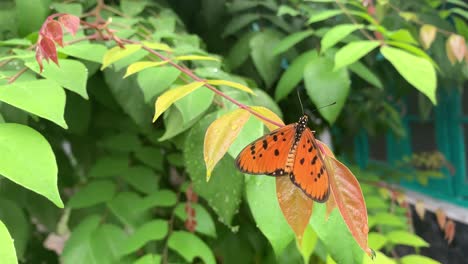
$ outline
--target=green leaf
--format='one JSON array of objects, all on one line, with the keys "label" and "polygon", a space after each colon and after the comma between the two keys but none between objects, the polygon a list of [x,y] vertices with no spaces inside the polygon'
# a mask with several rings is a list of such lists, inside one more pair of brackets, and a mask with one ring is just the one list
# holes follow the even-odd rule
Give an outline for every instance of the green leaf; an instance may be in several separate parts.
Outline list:
[{"label": "green leaf", "polygon": [[239,67],[248,59],[250,52],[250,44],[249,44],[252,37],[260,33],[256,32],[247,32],[243,34],[231,48],[228,53],[226,60],[227,63],[230,67],[233,70]]},{"label": "green leaf", "polygon": [[415,45],[419,45],[419,42],[414,39],[410,32],[406,29],[401,29],[396,31],[388,33],[390,39],[392,39],[398,41],[406,42]]},{"label": "green leaf", "polygon": [[65,102],[65,93],[63,89],[53,81],[47,80],[34,80],[36,81],[18,82],[7,85],[0,86],[0,101],[2,101],[31,113],[49,120],[59,125],[64,128],[67,128],[64,118]]},{"label": "green leaf", "polygon": [[272,30],[266,30],[256,35],[250,40],[251,56],[255,66],[260,75],[265,82],[267,87],[271,87],[278,75],[280,70],[280,58],[271,52],[277,44],[281,36],[279,32]]},{"label": "green leaf", "polygon": [[243,175],[236,170],[234,166],[234,160],[229,156],[225,155],[218,164],[214,170],[210,182],[206,182],[206,169],[203,157],[203,152],[204,138],[207,128],[215,118],[216,114],[211,114],[200,121],[191,129],[185,141],[184,152],[184,159],[187,170],[193,182],[194,189],[199,195],[207,200],[210,207],[212,207],[219,217],[220,221],[229,226],[234,215],[237,211],[240,204],[243,191]]},{"label": "green leaf", "polygon": [[333,70],[333,62],[331,59],[324,57],[317,57],[310,61],[306,66],[304,70],[304,78],[306,90],[313,103],[317,106],[334,102],[336,102],[336,105],[324,108],[319,108],[320,113],[330,124],[334,123],[342,109],[348,96],[350,88],[350,81],[347,70],[343,68],[338,70]]},{"label": "green leaf", "polygon": [[441,264],[440,262],[425,256],[418,255],[414,255],[414,254],[412,255],[407,255],[401,258],[400,261],[401,264],[415,264],[413,263],[422,264]]},{"label": "green leaf", "polygon": [[[68,45],[62,48],[58,48],[58,52],[74,57],[81,59],[98,63],[102,63],[104,55],[107,51],[106,46],[100,44],[86,43],[77,43],[72,45]],[[62,64],[62,60],[60,60],[60,65]]]},{"label": "green leaf", "polygon": [[[388,213],[384,212],[380,212],[376,214],[369,216],[369,223],[374,222],[376,226],[377,225],[380,226],[380,225],[396,227],[405,227],[405,224],[401,218],[395,215]],[[369,229],[373,226],[369,225]],[[370,220],[373,219],[372,221]]]},{"label": "green leaf", "polygon": [[195,124],[198,120],[198,118],[192,120],[188,122],[184,122],[184,120],[182,114],[178,109],[179,108],[171,108],[165,113],[164,118],[164,124],[166,129],[164,133],[158,140],[159,142],[167,140],[175,137],[180,134],[184,132]]},{"label": "green leaf", "polygon": [[153,172],[152,170],[145,166],[134,166],[136,167],[131,167],[124,170],[120,173],[123,175],[123,179],[135,189],[144,193],[149,194],[155,193],[158,189],[159,185],[158,182],[160,177]]},{"label": "green leaf", "polygon": [[[196,223],[195,231],[201,234],[203,234],[211,237],[216,238],[216,230],[214,222],[211,216],[207,210],[200,204],[196,203],[197,204],[189,204],[195,211],[195,217]],[[185,210],[187,203],[180,203],[176,208],[174,212],[176,216],[180,219],[185,222],[187,218],[187,214]]]},{"label": "green leaf", "polygon": [[145,102],[150,102],[154,100],[154,97],[158,95],[167,89],[176,81],[180,74],[179,70],[173,67],[167,66],[162,67],[150,68],[138,73],[137,80],[139,86],[143,93]]},{"label": "green leaf", "polygon": [[119,71],[114,71],[109,69],[104,72],[105,80],[109,87],[115,100],[117,101],[124,111],[126,113],[132,118],[135,123],[142,127],[148,126],[150,122],[151,118],[151,108],[145,104],[144,96],[137,84],[136,78],[133,76],[123,79],[122,80],[123,70]]},{"label": "green leaf", "polygon": [[[142,247],[150,241],[160,240],[164,238],[168,233],[168,221],[156,219],[146,223],[142,226],[137,229],[124,243],[122,247],[122,254],[128,254],[136,251]],[[194,245],[190,244],[190,246],[191,247]]]},{"label": "green leaf", "polygon": [[125,132],[117,134],[113,135],[112,135],[105,138],[101,141],[100,140],[99,145],[108,150],[127,153],[128,152],[132,152],[138,149],[141,145],[141,143],[139,139],[137,134],[133,133]]},{"label": "green leaf", "polygon": [[171,207],[176,205],[177,201],[177,196],[173,191],[169,190],[160,190],[144,198],[138,208],[142,210],[146,210],[150,209],[154,207]]},{"label": "green leaf", "polygon": [[82,14],[83,9],[80,3],[52,3],[50,8],[54,8],[57,12],[58,13],[64,13],[73,15],[77,16],[81,16]]},{"label": "green leaf", "polygon": [[304,69],[308,62],[317,57],[317,50],[311,50],[302,54],[292,61],[291,65],[288,67],[281,77],[276,88],[275,93],[275,100],[279,101],[286,97],[301,81],[304,75]]},{"label": "green leaf", "polygon": [[10,235],[6,227],[2,221],[0,221],[0,244],[2,244],[2,246],[0,249],[0,257],[5,264],[17,264],[18,262],[16,255],[15,248],[13,244],[13,240]]},{"label": "green leaf", "polygon": [[417,89],[428,97],[435,106],[436,102],[436,89],[437,81],[436,72],[431,62],[423,58],[418,57],[402,50],[386,46],[383,46],[380,50],[384,57],[390,61],[391,63],[402,76],[406,80]]},{"label": "green leaf", "polygon": [[253,176],[246,176],[246,198],[251,212],[258,227],[266,237],[272,246],[276,256],[280,256],[284,250],[295,237],[294,232],[288,224],[285,219],[277,201],[275,179],[271,177]]},{"label": "green leaf", "polygon": [[146,211],[141,209],[141,204],[143,200],[140,196],[133,192],[120,192],[107,204],[112,213],[123,223],[133,228],[136,228],[150,219],[150,214]]},{"label": "green leaf", "polygon": [[205,242],[193,234],[183,231],[177,231],[173,232],[169,238],[168,243],[169,248],[181,255],[185,260],[192,263],[195,257],[200,257],[203,262],[207,264],[213,264],[217,263],[211,250],[205,243]]},{"label": "green leaf", "polygon": [[121,175],[123,171],[127,169],[129,165],[129,161],[127,157],[109,156],[104,156],[96,161],[91,168],[89,172],[90,177],[100,178],[104,178],[116,176]]},{"label": "green leaf", "polygon": [[88,75],[88,71],[84,64],[76,60],[60,59],[58,66],[54,63],[45,63],[42,73],[40,73],[39,66],[36,62],[30,62],[24,63],[27,67],[39,74],[45,78],[53,81],[67,89],[78,94],[84,98],[88,100],[88,95],[86,89],[86,84]]},{"label": "green leaf", "polygon": [[20,36],[25,36],[33,32],[38,31],[48,15],[49,11],[48,1],[36,0],[15,0],[16,8],[16,22],[18,27],[18,31]]},{"label": "green leaf", "polygon": [[113,63],[125,58],[131,55],[140,50],[141,50],[141,45],[137,44],[127,44],[129,45],[125,45],[125,48],[121,48],[118,46],[114,47],[106,52],[104,55],[102,63],[101,70],[105,69],[107,67]]},{"label": "green leaf", "polygon": [[157,264],[161,263],[161,257],[160,255],[152,254],[147,254],[145,255],[134,262],[132,263],[135,264]]},{"label": "green leaf", "polygon": [[183,119],[183,123],[179,124],[180,125],[185,124],[193,120],[208,109],[211,105],[214,97],[214,92],[204,86],[202,89],[198,89],[192,92],[179,100],[175,102],[175,106],[177,107],[181,114]]},{"label": "green leaf", "polygon": [[127,237],[124,231],[116,225],[108,224],[99,225],[101,220],[99,216],[94,215],[88,217],[79,224],[73,231],[65,246],[63,253],[61,257],[64,263],[92,263],[107,264],[116,263],[121,258],[122,254],[121,249],[122,245],[122,241],[127,241]]},{"label": "green leaf", "polygon": [[159,96],[155,104],[155,114],[153,118],[153,122],[155,122],[161,114],[167,110],[172,104],[191,93],[197,89],[204,85],[204,82],[191,82],[193,83],[186,84],[170,90]]},{"label": "green leaf", "polygon": [[16,38],[12,38],[14,39],[9,39],[0,41],[0,46],[26,46],[26,47],[31,45],[32,44],[30,40],[26,39]]},{"label": "green leaf", "polygon": [[133,63],[128,66],[125,74],[123,78],[125,78],[131,75],[142,71],[149,68],[155,68],[159,66],[162,66],[168,63],[170,61],[138,61]]},{"label": "green leaf", "polygon": [[277,44],[276,45],[273,50],[273,55],[278,55],[290,49],[295,45],[310,36],[313,35],[314,31],[312,30],[304,30],[306,31],[302,31],[291,34],[284,38]]},{"label": "green leaf", "polygon": [[305,263],[309,263],[310,257],[314,251],[318,241],[318,237],[317,235],[310,225],[308,225],[305,230],[302,240],[302,244],[300,247],[300,251]]},{"label": "green leaf", "polygon": [[346,38],[349,35],[356,30],[359,29],[363,28],[363,25],[359,24],[342,24],[334,27],[327,31],[321,40],[321,50],[322,54],[324,52],[335,45],[339,42]]},{"label": "green leaf", "polygon": [[414,234],[407,231],[401,230],[397,230],[395,231],[389,232],[386,236],[390,242],[394,243],[394,244],[411,246],[416,247],[429,247],[429,245],[425,240]]},{"label": "green leaf", "polygon": [[314,203],[313,211],[310,223],[320,239],[325,245],[328,252],[336,263],[347,264],[362,263],[362,259],[366,257],[365,253],[361,248],[351,234],[346,224],[340,214],[338,210],[333,210],[326,221],[325,213],[326,215],[326,205],[324,204]]},{"label": "green leaf", "polygon": [[281,5],[278,9],[277,14],[277,16],[289,15],[294,17],[295,16],[299,15],[300,13],[299,11],[289,6],[285,5]]},{"label": "green leaf", "polygon": [[120,6],[121,8],[124,13],[125,14],[131,17],[135,16],[142,12],[148,3],[146,0],[123,0],[120,2]]},{"label": "green leaf", "polygon": [[310,24],[322,21],[335,16],[339,15],[343,13],[343,11],[339,10],[321,10],[323,11],[318,11],[312,15],[310,17],[307,22],[309,24]]},{"label": "green leaf", "polygon": [[366,55],[381,44],[377,41],[370,41],[364,40],[366,41],[358,41],[352,42],[348,44],[336,52],[335,57],[335,65],[334,69],[337,70],[343,67],[350,65],[358,60],[362,57]]},{"label": "green leaf", "polygon": [[245,27],[255,21],[260,19],[260,15],[257,13],[248,13],[238,16],[234,16],[232,20],[224,27],[224,31],[222,35],[222,37],[226,37],[227,36],[235,33],[244,27]]},{"label": "green leaf", "polygon": [[374,232],[370,232],[368,235],[368,243],[370,248],[376,251],[380,250],[381,248],[385,246],[388,240],[387,237],[379,233]]},{"label": "green leaf", "polygon": [[74,194],[69,200],[67,206],[73,209],[84,208],[88,207],[109,201],[113,198],[116,192],[116,187],[114,183],[110,181],[92,181],[87,185]]},{"label": "green leaf", "polygon": [[0,124],[0,148],[2,155],[0,162],[0,174],[18,184],[24,187],[44,196],[62,209],[63,203],[60,198],[57,186],[57,167],[53,151],[46,139],[36,131],[29,127],[22,125],[10,123]]},{"label": "green leaf", "polygon": [[367,66],[362,63],[358,61],[348,66],[348,69],[369,83],[380,89],[383,89],[383,85],[378,76],[373,73]]},{"label": "green leaf", "polygon": [[0,199],[0,222],[3,222],[8,228],[12,238],[13,238],[17,256],[20,260],[24,260],[25,251],[31,238],[31,228],[29,220],[24,211],[18,204],[12,201],[5,199]]},{"label": "green leaf", "polygon": [[136,151],[134,156],[144,164],[150,167],[159,171],[163,171],[163,153],[161,149],[160,148],[152,147],[146,146],[148,147],[143,147]]}]

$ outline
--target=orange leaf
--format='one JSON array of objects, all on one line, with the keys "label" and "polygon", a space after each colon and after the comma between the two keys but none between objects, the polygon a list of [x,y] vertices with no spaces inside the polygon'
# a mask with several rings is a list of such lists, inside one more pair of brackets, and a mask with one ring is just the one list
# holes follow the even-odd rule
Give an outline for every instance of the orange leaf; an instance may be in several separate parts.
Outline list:
[{"label": "orange leaf", "polygon": [[[251,109],[260,114],[276,122],[284,125],[284,123],[279,116],[277,116],[274,112],[267,108],[260,106],[252,106]],[[257,117],[257,118],[265,124],[265,126],[267,126],[270,131],[274,130],[278,128],[277,126]]]},{"label": "orange leaf", "polygon": [[419,200],[417,202],[416,200],[415,206],[415,210],[421,220],[423,220],[425,215],[425,206],[423,202],[424,201]]},{"label": "orange leaf", "polygon": [[209,126],[206,132],[204,142],[204,158],[207,170],[207,181],[210,179],[211,173],[215,166],[228,150],[247,121],[250,117],[250,113],[242,109],[237,109],[220,117]]},{"label": "orange leaf", "polygon": [[420,39],[423,45],[424,49],[428,50],[435,39],[437,30],[437,28],[432,25],[426,24],[420,28],[419,36],[420,34]]},{"label": "orange leaf", "polygon": [[448,39],[446,43],[446,49],[447,55],[451,63],[454,64],[456,61],[461,62],[463,59],[466,53],[466,44],[465,40],[462,36],[454,34],[452,34]]},{"label": "orange leaf", "polygon": [[330,181],[331,193],[334,197],[337,206],[345,222],[356,241],[363,250],[370,255],[372,251],[368,247],[368,234],[369,230],[368,225],[368,219],[366,207],[362,192],[358,181],[352,173],[344,164],[333,158],[327,157],[331,166],[333,167],[333,171],[330,175]]},{"label": "orange leaf", "polygon": [[455,224],[452,220],[448,220],[445,226],[445,238],[448,242],[449,244],[453,241],[455,234]]},{"label": "orange leaf", "polygon": [[439,226],[443,231],[446,224],[447,219],[444,211],[440,208],[436,210],[435,215],[436,213],[436,218]]},{"label": "orange leaf", "polygon": [[276,177],[276,188],[277,198],[281,209],[286,220],[293,230],[296,235],[297,240],[300,246],[302,242],[302,237],[307,226],[311,215],[312,214],[313,200],[309,198],[298,188],[294,185],[288,177]]}]

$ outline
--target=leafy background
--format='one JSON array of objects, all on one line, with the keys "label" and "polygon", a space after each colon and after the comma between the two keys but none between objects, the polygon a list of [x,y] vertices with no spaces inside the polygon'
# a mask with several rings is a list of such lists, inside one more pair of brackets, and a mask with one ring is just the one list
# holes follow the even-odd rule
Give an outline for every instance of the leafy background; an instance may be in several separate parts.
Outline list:
[{"label": "leafy background", "polygon": [[[372,263],[355,241],[337,209],[325,221],[326,207],[316,204],[300,246],[279,209],[273,178],[244,175],[235,170],[233,160],[242,147],[266,132],[260,120],[251,116],[227,153],[214,169],[208,183],[203,155],[204,133],[214,120],[237,107],[224,98],[203,87],[181,98],[152,125],[155,99],[166,91],[185,86],[192,77],[160,60],[139,45],[130,44],[121,50],[114,41],[87,39],[93,29],[80,29],[75,36],[64,34],[64,47],[57,46],[59,65],[44,61],[42,72],[35,59],[34,45],[43,24],[51,13],[67,13],[79,16],[91,24],[98,15],[91,12],[98,4],[99,14],[120,39],[145,40],[157,51],[166,52],[201,79],[232,81],[251,88],[257,96],[224,84],[217,86],[221,92],[246,105],[264,106],[288,122],[294,122],[302,112],[294,91],[298,89],[304,102],[304,111],[312,117],[314,131],[322,132],[332,126],[335,153],[350,158],[350,143],[343,140],[355,137],[362,129],[372,133],[389,130],[402,137],[399,101],[416,88],[421,95],[421,113],[437,101],[436,79],[458,84],[467,79],[466,46],[466,3],[451,0],[448,6],[439,1],[226,1],[85,1],[17,0],[0,2],[0,149],[3,154],[0,164],[0,228],[1,254],[5,262],[88,263],[258,262],[265,263]],[[375,183],[394,175],[392,170],[382,175],[352,167],[361,184],[369,215],[369,245],[376,253],[375,263],[438,263],[418,254],[419,248],[428,246],[427,242],[411,232],[407,206],[395,190]],[[397,245],[410,246],[413,253],[402,257],[396,249]],[[310,111],[336,100],[337,106]],[[454,232],[449,223],[444,225],[446,232]]]}]

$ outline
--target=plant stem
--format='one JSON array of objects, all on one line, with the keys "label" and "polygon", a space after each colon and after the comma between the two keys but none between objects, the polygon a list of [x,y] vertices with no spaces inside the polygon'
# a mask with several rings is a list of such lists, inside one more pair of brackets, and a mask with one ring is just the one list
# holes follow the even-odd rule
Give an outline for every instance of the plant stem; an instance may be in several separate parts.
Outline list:
[{"label": "plant stem", "polygon": [[[339,7],[351,21],[353,24],[358,25],[360,25],[359,24],[349,12],[346,8],[340,1],[341,0],[335,0],[337,5],[339,6]],[[359,28],[359,30],[364,36],[370,40],[374,40],[374,38],[363,29],[361,28]]]}]

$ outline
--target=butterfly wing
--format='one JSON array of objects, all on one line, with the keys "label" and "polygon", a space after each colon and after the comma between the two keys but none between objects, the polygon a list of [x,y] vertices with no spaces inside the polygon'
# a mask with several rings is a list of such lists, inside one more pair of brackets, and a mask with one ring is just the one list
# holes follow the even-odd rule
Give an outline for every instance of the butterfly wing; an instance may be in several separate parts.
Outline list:
[{"label": "butterfly wing", "polygon": [[295,158],[290,176],[293,183],[297,186],[308,196],[312,199],[318,202],[324,202],[328,199],[329,193],[329,175],[320,152],[315,141],[313,134],[309,128],[306,128],[303,133],[295,151]]},{"label": "butterfly wing", "polygon": [[288,155],[293,144],[296,127],[297,123],[294,123],[275,130],[268,134],[256,140],[244,148],[240,153],[236,159],[236,165],[241,172],[252,174],[264,174],[272,176],[280,176],[288,174],[284,170]]}]

